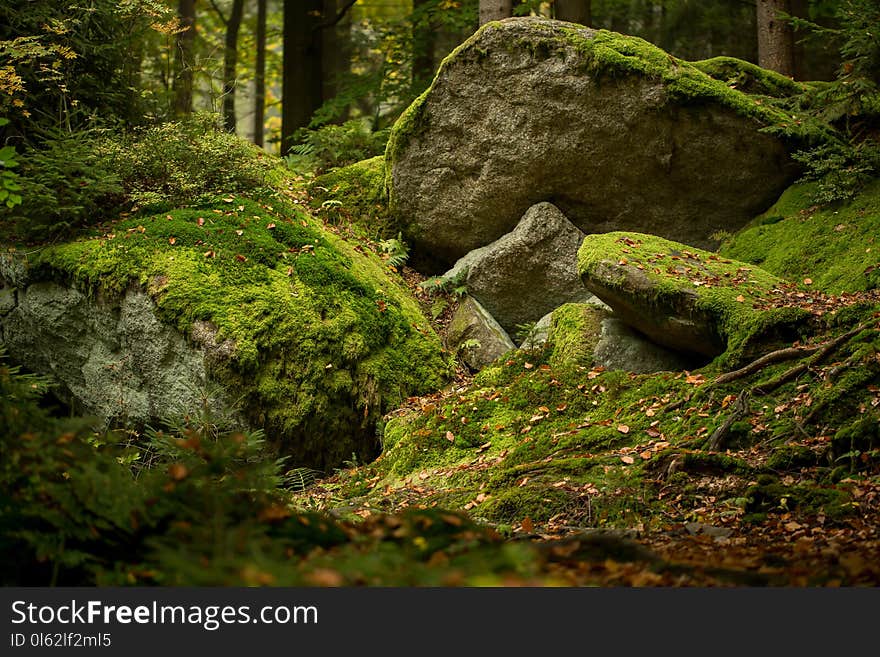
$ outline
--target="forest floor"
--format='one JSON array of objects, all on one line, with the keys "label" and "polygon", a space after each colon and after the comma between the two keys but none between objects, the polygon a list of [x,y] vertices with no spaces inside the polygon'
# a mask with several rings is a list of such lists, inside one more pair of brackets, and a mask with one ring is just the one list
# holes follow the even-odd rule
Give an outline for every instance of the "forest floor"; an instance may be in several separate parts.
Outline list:
[{"label": "forest floor", "polygon": [[[456,508],[450,501],[471,499],[460,505],[487,532],[481,540],[531,546],[532,574],[507,574],[499,581],[505,585],[701,586],[880,586],[880,459],[876,450],[864,449],[841,455],[839,428],[815,420],[816,408],[829,408],[820,391],[849,369],[862,367],[854,353],[876,361],[878,356],[854,350],[848,359],[830,356],[827,363],[810,365],[808,376],[786,385],[746,415],[753,438],[715,450],[705,449],[711,425],[722,426],[734,407],[735,394],[697,395],[697,389],[714,385],[713,372],[678,374],[689,383],[681,394],[655,399],[647,408],[648,419],[661,418],[666,410],[697,421],[695,435],[668,436],[657,431],[657,419],[638,430],[633,421],[633,441],[611,444],[586,455],[582,446],[534,452],[533,462],[510,467],[522,475],[492,488],[513,449],[493,449],[489,440],[458,461],[432,462],[429,449],[425,464],[403,475],[394,475],[395,464],[383,464],[384,453],[376,462],[340,471],[295,496],[297,506],[318,510],[340,519],[352,536],[371,536],[371,540],[400,533],[398,515],[412,511]],[[487,394],[467,371],[460,367],[455,381],[443,391],[413,399],[391,416],[418,418],[414,427],[426,427],[424,409],[468,407],[474,399]],[[530,487],[543,478],[545,490],[567,496],[564,504],[546,497],[547,513],[516,509],[501,520],[481,513],[481,503],[516,488]],[[779,295],[777,305],[805,307],[818,316],[852,306],[876,307],[877,291],[834,297],[819,293],[806,295],[794,288]],[[880,407],[876,375],[863,376],[851,398],[870,424]],[[600,461],[611,485],[572,476],[572,456]],[[448,558],[440,551],[427,559],[446,574],[441,584],[460,584],[458,571],[447,567]],[[522,377],[552,376],[547,364],[531,368],[527,357],[508,360],[507,369],[530,368]],[[418,275],[407,269],[402,274],[416,298],[429,305]],[[585,387],[561,376],[551,406],[561,398],[558,389]],[[792,370],[786,363],[762,373],[779,380]],[[621,482],[616,470],[639,468],[637,479]],[[729,382],[739,390],[762,367]],[[498,388],[489,398],[514,394],[516,383]],[[436,328],[442,333],[449,317],[446,311],[436,318]],[[601,380],[602,372],[592,371],[577,380]],[[617,509],[616,515],[602,516],[597,508]],[[780,429],[780,417],[792,419]],[[877,325],[876,312],[867,325]],[[626,424],[616,430],[630,433]]]}]

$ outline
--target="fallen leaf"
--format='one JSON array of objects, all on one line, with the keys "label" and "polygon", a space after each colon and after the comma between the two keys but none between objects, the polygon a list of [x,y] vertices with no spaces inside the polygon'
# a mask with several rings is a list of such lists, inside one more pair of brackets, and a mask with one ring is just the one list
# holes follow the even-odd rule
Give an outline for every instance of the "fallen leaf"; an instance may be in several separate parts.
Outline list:
[{"label": "fallen leaf", "polygon": [[634,463],[634,459],[632,456],[626,455],[620,457],[621,461],[625,463],[626,464],[632,464]]},{"label": "fallen leaf", "polygon": [[455,438],[454,434],[450,431],[447,431],[445,436],[448,441],[450,442],[454,442]]},{"label": "fallen leaf", "polygon": [[276,228],[276,224],[274,223],[270,223],[267,225],[267,229],[271,230]]},{"label": "fallen leaf", "polygon": [[244,262],[247,261],[247,257],[244,256],[240,254],[236,254],[235,259],[240,262]]},{"label": "fallen leaf", "polygon": [[806,285],[810,285],[813,283],[812,279],[808,278],[804,278],[803,283]]},{"label": "fallen leaf", "polygon": [[530,517],[526,516],[522,521],[521,526],[523,531],[529,533],[533,531],[534,527],[533,522]]},{"label": "fallen leaf", "polygon": [[630,426],[623,424],[622,424],[617,427],[617,431],[623,434],[628,434],[630,430]]},{"label": "fallen leaf", "polygon": [[531,369],[535,366],[531,363],[527,362],[524,365],[525,369]]},{"label": "fallen leaf", "polygon": [[736,297],[736,301],[741,303],[745,302],[745,298],[743,295],[739,295]]},{"label": "fallen leaf", "polygon": [[170,237],[168,240],[168,241],[170,245],[174,245],[176,242],[176,238],[174,237]]},{"label": "fallen leaf", "polygon": [[201,227],[202,226],[204,225],[205,221],[206,220],[202,217],[198,217],[197,220],[197,225]]}]

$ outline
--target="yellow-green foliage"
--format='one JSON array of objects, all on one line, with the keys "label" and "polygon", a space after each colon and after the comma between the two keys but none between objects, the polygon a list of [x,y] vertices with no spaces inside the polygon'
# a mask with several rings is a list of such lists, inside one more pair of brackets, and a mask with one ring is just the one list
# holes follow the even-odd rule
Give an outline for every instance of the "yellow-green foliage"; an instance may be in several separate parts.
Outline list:
[{"label": "yellow-green foliage", "polygon": [[[774,291],[785,284],[782,280],[758,267],[652,235],[616,231],[608,233],[588,235],[578,253],[579,271],[585,276],[601,263],[608,262],[636,269],[651,283],[645,294],[653,296],[644,299],[647,308],[655,301],[667,306],[678,307],[676,300],[683,291],[696,297],[695,308],[713,318],[720,337],[727,342],[726,360],[737,360],[749,342],[785,325],[794,325],[808,314],[798,309],[764,309],[772,304]],[[604,284],[614,286],[616,282],[602,279]]]},{"label": "yellow-green foliage", "polygon": [[187,335],[195,320],[211,321],[219,330],[218,340],[234,340],[235,347],[231,361],[215,364],[213,375],[241,394],[246,415],[300,462],[319,466],[336,465],[355,454],[366,459],[374,446],[373,429],[377,417],[409,395],[439,388],[447,372],[440,342],[409,295],[391,279],[378,257],[362,255],[279,195],[259,201],[229,196],[206,205],[145,217],[131,218],[114,226],[112,234],[44,249],[36,260],[36,272],[44,277],[63,276],[88,289],[117,294],[133,283],[146,287],[155,299],[161,316]]},{"label": "yellow-green foliage", "polygon": [[720,252],[729,257],[750,261],[775,274],[797,280],[811,278],[813,287],[833,294],[877,288],[880,283],[880,181],[874,181],[850,202],[820,209],[811,202],[815,189],[815,183],[796,185],[788,189],[774,206],[722,245]]}]

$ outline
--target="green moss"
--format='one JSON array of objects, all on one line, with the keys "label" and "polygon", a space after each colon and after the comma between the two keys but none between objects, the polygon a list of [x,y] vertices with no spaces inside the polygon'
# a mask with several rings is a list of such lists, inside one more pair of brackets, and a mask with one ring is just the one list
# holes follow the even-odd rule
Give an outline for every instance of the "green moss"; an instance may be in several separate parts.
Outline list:
[{"label": "green moss", "polygon": [[393,236],[397,232],[389,223],[387,196],[385,185],[385,163],[383,155],[333,170],[317,178],[309,187],[313,198],[312,206],[315,213],[323,218],[326,223],[337,224],[342,222],[353,223],[367,236],[375,238]]},{"label": "green moss", "polygon": [[194,321],[208,321],[218,328],[217,341],[231,340],[235,347],[231,359],[213,364],[213,376],[240,393],[245,416],[266,429],[268,437],[301,463],[323,466],[339,464],[353,454],[367,460],[375,448],[374,424],[382,414],[411,394],[433,390],[441,386],[448,371],[439,341],[413,300],[390,276],[378,257],[361,254],[280,196],[257,200],[229,196],[209,205],[121,221],[105,236],[44,249],[36,259],[34,275],[66,278],[79,286],[106,294],[120,293],[130,285],[143,285],[155,299],[160,316],[188,336]]},{"label": "green moss", "polygon": [[[573,50],[581,57],[583,69],[598,78],[637,75],[661,81],[670,99],[681,104],[717,104],[745,117],[751,118],[766,129],[800,146],[820,143],[834,138],[833,130],[826,125],[804,116],[794,108],[789,97],[805,89],[802,85],[774,73],[732,58],[720,58],[694,63],[680,60],[642,39],[605,30],[591,31],[588,37],[583,29],[564,27],[549,29],[547,25],[533,23],[534,31],[519,42],[509,42],[508,48],[531,51],[535,57],[550,58]],[[488,22],[444,59],[431,86],[411,104],[394,125],[386,150],[386,186],[394,204],[391,171],[398,156],[421,128],[426,105],[431,92],[448,68],[468,59],[482,59],[487,54],[481,50],[480,41],[484,31],[505,27]],[[730,84],[732,76],[741,81],[739,89]]]},{"label": "green moss", "polygon": [[[772,309],[773,291],[783,286],[783,281],[756,266],[722,257],[717,254],[690,247],[656,236],[618,231],[587,236],[580,248],[578,258],[580,275],[587,276],[599,266],[627,267],[627,271],[645,281],[635,293],[643,296],[646,310],[653,305],[677,308],[682,298],[693,298],[693,311],[700,314],[726,346],[725,361],[737,361],[750,352],[754,344],[788,338],[791,332],[808,314],[803,310],[792,308]],[[621,271],[618,281],[603,279],[603,284],[613,289],[619,286],[624,295],[634,294],[633,290],[624,289],[628,284]]]},{"label": "green moss", "polygon": [[808,83],[795,81],[788,77],[746,61],[732,57],[722,56],[691,63],[694,67],[714,79],[723,82],[729,87],[750,95],[769,96],[775,98],[788,98],[805,92],[809,87]]},{"label": "green moss", "polygon": [[847,491],[831,487],[824,487],[801,485],[787,486],[772,478],[761,477],[756,485],[750,487],[745,494],[747,501],[745,510],[748,515],[758,515],[758,519],[768,513],[782,513],[796,511],[806,514],[823,514],[833,520],[839,520],[855,512],[851,496]]},{"label": "green moss", "polygon": [[775,205],[722,245],[720,252],[727,257],[750,261],[775,274],[795,280],[812,279],[812,287],[833,294],[872,289],[880,287],[880,180],[869,185],[855,198],[846,204],[820,209],[812,203],[816,184],[795,184],[783,194]]},{"label": "green moss", "polygon": [[562,306],[553,312],[548,338],[548,343],[552,349],[549,361],[554,367],[577,366],[588,366],[592,364],[593,354],[600,337],[602,319],[608,314],[594,305],[569,303]]}]

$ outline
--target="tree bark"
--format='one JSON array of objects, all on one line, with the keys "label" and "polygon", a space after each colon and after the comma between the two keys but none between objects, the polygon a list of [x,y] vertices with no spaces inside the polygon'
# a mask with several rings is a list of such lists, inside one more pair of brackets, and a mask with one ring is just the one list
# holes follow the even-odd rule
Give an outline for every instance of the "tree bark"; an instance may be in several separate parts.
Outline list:
[{"label": "tree bark", "polygon": [[793,32],[789,23],[780,17],[780,13],[791,14],[791,0],[757,0],[758,64],[763,67],[790,77],[794,76],[794,45]]},{"label": "tree bark", "polygon": [[229,132],[235,133],[237,121],[235,103],[235,96],[237,80],[236,71],[238,59],[238,37],[243,16],[244,0],[234,0],[229,20],[227,21],[225,41],[223,88],[223,107],[224,127]]},{"label": "tree bark", "polygon": [[413,16],[415,20],[412,31],[413,47],[412,82],[413,92],[419,92],[424,88],[434,75],[437,26],[430,21],[427,10],[432,0],[413,0]]},{"label": "tree bark", "polygon": [[290,138],[297,129],[308,125],[312,116],[322,103],[322,81],[321,30],[322,0],[284,0],[282,111],[281,154],[286,153],[290,146]]},{"label": "tree bark", "polygon": [[[351,29],[350,8],[340,0],[323,0],[323,22],[321,30],[322,72],[322,96],[325,101],[335,97],[339,91],[339,81],[349,69],[351,59],[349,35]],[[333,118],[337,121],[344,121],[348,113],[347,109],[338,116]]]},{"label": "tree bark", "polygon": [[179,0],[178,9],[178,16],[181,26],[184,30],[177,34],[175,40],[174,77],[172,82],[173,100],[172,110],[175,116],[183,116],[192,113],[193,106],[194,51],[196,31],[196,0]]},{"label": "tree bark", "polygon": [[253,140],[255,145],[264,147],[265,113],[266,85],[265,86],[266,57],[267,0],[257,0],[257,15],[255,35],[256,47],[255,72],[255,89],[253,123]]},{"label": "tree bark", "polygon": [[555,17],[560,20],[576,23],[590,27],[592,20],[592,0],[555,0]]},{"label": "tree bark", "polygon": [[479,24],[482,25],[488,22],[506,18],[512,16],[512,0],[479,0]]}]

